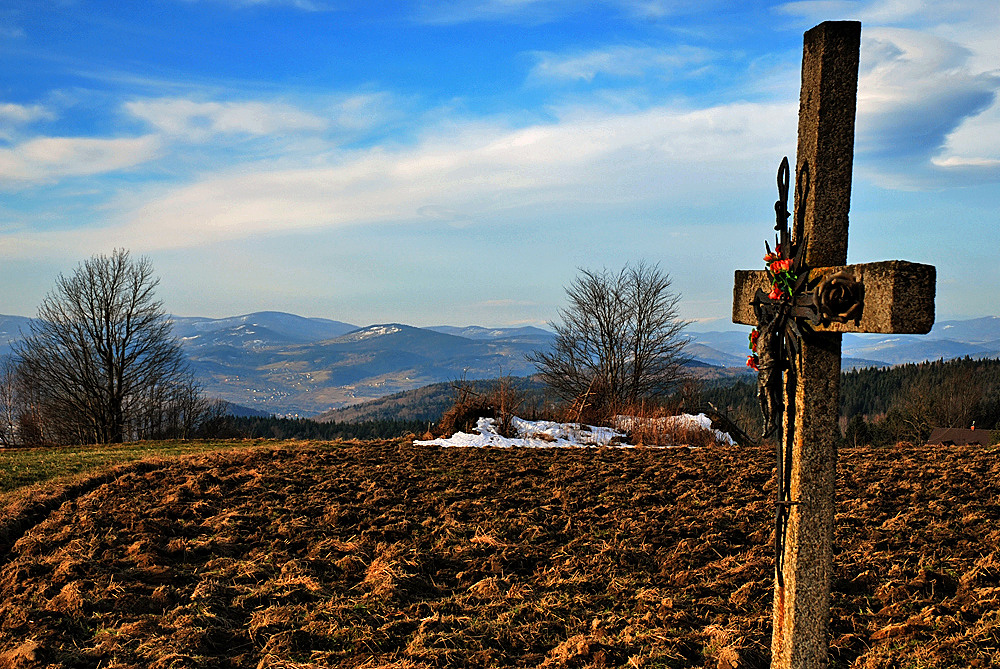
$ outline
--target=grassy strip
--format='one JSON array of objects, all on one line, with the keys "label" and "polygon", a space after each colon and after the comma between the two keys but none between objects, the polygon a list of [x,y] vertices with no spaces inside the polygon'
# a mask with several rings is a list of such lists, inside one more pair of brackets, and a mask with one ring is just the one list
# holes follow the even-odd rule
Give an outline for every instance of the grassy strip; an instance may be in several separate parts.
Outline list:
[{"label": "grassy strip", "polygon": [[171,460],[185,456],[240,450],[251,451],[265,445],[274,448],[285,444],[260,439],[251,441],[214,440],[200,441],[156,441],[115,444],[6,450],[0,451],[0,553],[6,552],[23,533],[66,500],[76,497],[131,471],[140,472],[158,468]]},{"label": "grassy strip", "polygon": [[223,451],[252,446],[264,441],[223,441],[219,440],[193,441],[170,440],[83,446],[0,450],[0,495],[4,495],[23,487],[96,473],[118,465],[154,457],[172,457],[206,452]]}]

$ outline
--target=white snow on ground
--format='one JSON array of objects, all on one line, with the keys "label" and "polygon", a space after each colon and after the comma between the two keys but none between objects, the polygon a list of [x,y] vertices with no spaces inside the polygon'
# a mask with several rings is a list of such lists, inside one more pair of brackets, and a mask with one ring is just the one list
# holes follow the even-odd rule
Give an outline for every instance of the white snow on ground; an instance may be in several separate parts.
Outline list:
[{"label": "white snow on ground", "polygon": [[[511,422],[519,436],[515,438],[502,437],[497,431],[494,418],[479,418],[474,433],[456,432],[452,437],[429,440],[417,440],[415,444],[454,447],[595,447],[601,446],[633,447],[623,442],[630,421],[638,420],[630,417],[618,417],[617,422],[619,429],[592,426],[575,423],[559,423],[548,421],[529,421],[514,417]],[[711,429],[711,422],[703,413],[696,416],[684,414],[659,420],[664,421],[679,421]],[[715,431],[720,440],[733,443],[727,434]]]}]

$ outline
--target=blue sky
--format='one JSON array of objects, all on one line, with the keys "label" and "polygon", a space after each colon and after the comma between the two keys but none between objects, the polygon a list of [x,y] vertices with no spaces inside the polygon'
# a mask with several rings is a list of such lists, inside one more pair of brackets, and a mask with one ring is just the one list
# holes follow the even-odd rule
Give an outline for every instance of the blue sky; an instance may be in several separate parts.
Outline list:
[{"label": "blue sky", "polygon": [[682,297],[681,314],[702,329],[728,329],[734,268],[757,268],[773,223],[774,175],[782,156],[794,157],[802,33],[822,20],[862,20],[862,53],[849,261],[904,259],[938,266],[938,320],[996,315],[1000,293],[1000,4],[993,0],[913,0],[768,2],[655,0],[463,0],[416,2],[369,0],[6,0],[0,8],[0,271],[4,314],[32,315],[57,276],[91,255],[122,247],[150,258],[161,279],[159,294],[168,312],[217,317],[271,309],[356,323],[540,325],[555,318],[577,268],[617,267],[639,259],[661,264]]}]

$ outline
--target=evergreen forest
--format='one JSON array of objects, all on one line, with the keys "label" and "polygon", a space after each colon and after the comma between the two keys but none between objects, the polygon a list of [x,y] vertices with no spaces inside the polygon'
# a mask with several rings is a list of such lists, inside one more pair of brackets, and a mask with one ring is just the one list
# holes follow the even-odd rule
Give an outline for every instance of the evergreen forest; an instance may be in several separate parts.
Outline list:
[{"label": "evergreen forest", "polygon": [[[963,358],[906,364],[890,368],[864,368],[844,372],[841,377],[840,421],[845,443],[884,445],[904,441],[923,444],[935,427],[952,427],[1000,430],[1000,360]],[[759,435],[761,429],[755,380],[703,388],[696,400],[705,405],[710,405],[727,414],[752,435]]]},{"label": "evergreen forest", "polygon": [[[890,368],[864,368],[844,372],[841,377],[840,426],[845,444],[888,445],[903,441],[923,444],[935,427],[973,427],[994,431],[994,441],[1000,441],[1000,360],[967,358],[906,364]],[[456,388],[462,384],[443,383],[374,401],[329,414],[343,413],[342,420],[247,416],[225,416],[206,426],[205,436],[221,437],[320,440],[393,438],[410,434],[421,435],[434,430],[443,413],[456,401]],[[711,407],[735,422],[751,437],[758,437],[761,429],[756,381],[744,378],[736,381],[722,380],[688,384],[664,404],[693,412]],[[516,379],[521,390],[518,413],[528,418],[540,418],[554,410],[545,400],[539,383],[528,379]],[[490,381],[480,381],[469,385],[484,393]]]}]

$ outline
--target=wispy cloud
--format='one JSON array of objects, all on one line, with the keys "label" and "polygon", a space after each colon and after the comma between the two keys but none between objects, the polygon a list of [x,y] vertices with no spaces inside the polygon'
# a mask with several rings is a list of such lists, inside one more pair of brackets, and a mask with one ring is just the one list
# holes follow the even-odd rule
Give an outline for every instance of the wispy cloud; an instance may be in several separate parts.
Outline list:
[{"label": "wispy cloud", "polygon": [[[286,169],[239,168],[172,190],[118,216],[120,225],[88,232],[95,245],[114,240],[138,249],[177,248],[262,234],[387,222],[406,224],[422,219],[464,225],[501,212],[543,206],[586,209],[592,203],[631,203],[669,200],[675,192],[686,198],[706,198],[723,183],[730,189],[769,177],[747,170],[734,175],[733,164],[768,165],[772,156],[788,149],[789,138],[777,130],[793,125],[794,105],[735,104],[690,112],[661,108],[620,115],[579,112],[555,123],[514,130],[477,124],[440,132],[409,148],[393,150],[381,147],[342,153],[324,165]],[[698,156],[697,170],[692,168],[692,156]],[[52,238],[51,243],[65,245],[65,240]]]},{"label": "wispy cloud", "polygon": [[[1000,159],[1000,146],[986,146],[970,141],[982,121],[991,122],[989,116],[976,120],[995,102],[1000,83],[997,73],[975,71],[968,67],[970,52],[957,44],[920,31],[874,28],[864,32],[862,57],[863,67],[859,82],[858,150],[879,161],[879,170],[892,175],[891,181],[901,183],[911,178],[916,183],[943,176],[929,174],[934,166],[946,167],[971,161],[986,166],[989,160]],[[951,137],[959,128],[965,128],[958,137]]]},{"label": "wispy cloud", "polygon": [[559,15],[571,4],[563,0],[434,0],[423,2],[417,16],[424,22],[435,24],[453,24],[477,21],[513,20],[547,21]]},{"label": "wispy cloud", "polygon": [[498,300],[488,300],[477,303],[470,306],[477,307],[501,308],[531,306],[536,306],[537,302],[530,300],[506,299],[500,299]]},{"label": "wispy cloud", "polygon": [[260,136],[289,131],[320,131],[328,125],[326,120],[286,104],[251,101],[247,102],[198,102],[182,98],[162,98],[128,102],[124,106],[128,113],[145,121],[159,131],[167,135],[202,141],[216,134],[240,134]]},{"label": "wispy cloud", "polygon": [[597,6],[608,6],[627,16],[645,21],[660,19],[695,9],[703,9],[711,0],[427,0],[422,4],[419,14],[421,20],[431,23],[450,24],[477,21],[513,21],[534,23],[550,21]]},{"label": "wispy cloud", "polygon": [[0,176],[17,184],[48,182],[64,177],[91,175],[122,170],[148,161],[155,157],[160,145],[159,140],[152,135],[133,138],[101,139],[70,137],[51,137],[29,140],[10,148],[0,149]]},{"label": "wispy cloud", "polygon": [[52,113],[40,105],[23,105],[11,103],[0,103],[0,123],[26,123],[40,119],[47,119],[55,117]]},{"label": "wispy cloud", "polygon": [[[215,2],[232,6],[239,8],[265,6],[286,6],[305,11],[313,12],[324,11],[329,11],[333,8],[330,3],[313,0],[211,0]],[[199,0],[181,0],[185,2],[194,2]]]},{"label": "wispy cloud", "polygon": [[711,60],[715,55],[707,49],[685,46],[668,49],[642,45],[616,45],[588,51],[568,54],[557,54],[549,52],[536,52],[537,63],[530,73],[535,78],[592,81],[599,75],[618,78],[634,78],[648,75],[665,76],[680,68],[695,65],[701,65]]},{"label": "wispy cloud", "polygon": [[28,124],[34,121],[51,119],[56,117],[53,113],[40,105],[25,105],[10,103],[0,103],[0,140],[9,140],[14,137],[15,127]]},{"label": "wispy cloud", "polygon": [[3,18],[3,23],[0,27],[0,39],[11,40],[17,40],[26,37],[23,28],[13,24],[14,18],[10,15],[6,15],[0,14],[0,18]]},{"label": "wispy cloud", "polygon": [[918,16],[926,23],[933,15],[946,15],[954,12],[954,7],[949,7],[950,3],[937,0],[876,0],[868,1],[848,0],[804,0],[797,2],[790,2],[778,6],[778,10],[789,15],[798,16],[813,22],[828,20],[859,20],[867,24],[899,23]]}]

